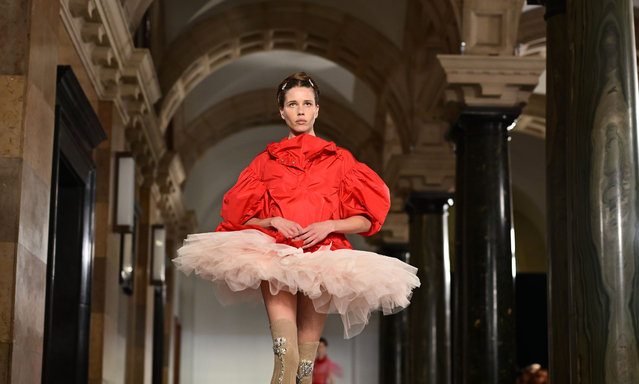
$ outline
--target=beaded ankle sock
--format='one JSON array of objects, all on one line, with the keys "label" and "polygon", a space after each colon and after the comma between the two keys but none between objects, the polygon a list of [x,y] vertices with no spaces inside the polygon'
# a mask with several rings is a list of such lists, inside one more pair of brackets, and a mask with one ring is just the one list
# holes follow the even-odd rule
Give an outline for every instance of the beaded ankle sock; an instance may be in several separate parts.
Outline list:
[{"label": "beaded ankle sock", "polygon": [[294,384],[299,360],[297,341],[297,328],[295,323],[287,319],[281,319],[274,321],[271,325],[271,332],[273,340],[274,364],[274,370],[270,384]]},{"label": "beaded ankle sock", "polygon": [[299,363],[296,378],[297,379],[296,384],[311,384],[312,380],[312,376],[313,368],[315,357],[319,342],[310,342],[308,343],[304,343],[299,345]]}]

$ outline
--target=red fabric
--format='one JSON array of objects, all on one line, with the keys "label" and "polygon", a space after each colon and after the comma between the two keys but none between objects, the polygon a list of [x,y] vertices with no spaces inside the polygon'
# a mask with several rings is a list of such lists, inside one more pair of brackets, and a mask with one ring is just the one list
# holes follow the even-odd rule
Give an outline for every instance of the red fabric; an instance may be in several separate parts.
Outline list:
[{"label": "red fabric", "polygon": [[312,384],[326,384],[330,373],[334,375],[334,376],[341,377],[343,376],[342,368],[337,364],[327,357],[325,355],[324,359],[316,358],[314,364],[312,380]]},{"label": "red fabric", "polygon": [[[275,237],[277,242],[286,242],[282,235],[275,231],[242,224],[254,217],[261,219],[278,216],[294,221],[305,227],[315,222],[333,219],[342,219],[357,215],[363,215],[371,221],[371,229],[361,235],[370,235],[379,231],[390,207],[390,196],[388,188],[380,177],[366,165],[357,161],[347,150],[338,147],[333,143],[314,136],[304,134],[290,139],[286,138],[279,142],[269,144],[266,150],[257,156],[241,174],[235,186],[225,194],[221,214],[226,223],[222,223],[216,230],[223,231],[255,228]],[[321,243],[304,251],[309,252],[317,250],[320,246],[332,244],[331,249],[352,248],[343,234],[332,233]]]}]

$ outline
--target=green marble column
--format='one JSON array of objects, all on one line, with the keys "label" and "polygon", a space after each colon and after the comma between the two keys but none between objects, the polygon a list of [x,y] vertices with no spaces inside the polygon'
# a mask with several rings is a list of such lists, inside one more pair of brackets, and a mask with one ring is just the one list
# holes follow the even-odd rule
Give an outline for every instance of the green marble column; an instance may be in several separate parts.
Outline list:
[{"label": "green marble column", "polygon": [[[408,376],[408,366],[409,362],[408,358],[409,338],[408,340],[409,320],[408,309],[395,314],[386,316],[381,316],[380,321],[380,351],[379,355],[380,361],[379,367],[380,383],[391,384],[406,384],[410,383]],[[410,258],[408,250],[408,244],[386,244],[381,248],[381,253],[388,256],[394,257],[406,263],[410,263]]]},{"label": "green marble column", "polygon": [[570,97],[567,110],[566,141],[567,253],[570,269],[564,277],[571,281],[571,306],[565,310],[574,315],[570,320],[570,331],[574,337],[567,336],[555,343],[570,343],[570,358],[576,361],[571,383],[639,383],[639,357],[638,350],[639,328],[639,254],[637,230],[637,76],[633,18],[633,3],[629,0],[601,0],[597,1],[566,2],[566,25],[570,55],[569,66],[564,76],[569,79]]},{"label": "green marble column", "polygon": [[519,108],[479,108],[465,107],[449,136],[454,141],[457,159],[455,200],[456,208],[456,254],[454,284],[455,298],[453,334],[453,378],[455,384],[478,383],[494,384],[515,382],[516,364],[513,263],[511,197],[508,143],[508,128],[520,113]]},{"label": "green marble column", "polygon": [[409,384],[451,384],[450,298],[451,282],[448,240],[448,206],[451,195],[443,194],[414,192],[409,197],[406,208],[410,215],[410,263],[418,268],[418,275],[422,284],[414,293],[408,310],[409,322]]}]

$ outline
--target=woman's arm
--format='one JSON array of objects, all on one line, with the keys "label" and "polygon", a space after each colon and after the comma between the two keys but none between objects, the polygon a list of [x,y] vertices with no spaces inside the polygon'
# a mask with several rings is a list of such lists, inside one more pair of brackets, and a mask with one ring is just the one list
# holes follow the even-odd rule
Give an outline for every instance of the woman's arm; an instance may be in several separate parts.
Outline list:
[{"label": "woman's arm", "polygon": [[330,233],[341,233],[345,234],[352,233],[359,233],[368,231],[371,226],[371,222],[366,217],[359,215],[355,215],[345,219],[331,220],[313,223],[301,230],[303,231],[292,240],[296,241],[303,240],[304,244],[302,248],[308,248],[313,246],[325,239]]}]

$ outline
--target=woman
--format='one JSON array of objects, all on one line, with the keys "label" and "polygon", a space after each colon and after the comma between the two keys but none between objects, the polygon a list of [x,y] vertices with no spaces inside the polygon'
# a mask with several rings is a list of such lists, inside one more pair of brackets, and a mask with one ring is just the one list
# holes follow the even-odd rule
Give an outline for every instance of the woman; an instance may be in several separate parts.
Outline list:
[{"label": "woman", "polygon": [[317,355],[314,365],[312,380],[312,384],[335,384],[334,376],[341,377],[343,373],[341,367],[327,356],[327,352],[328,344],[326,338],[320,337]]},{"label": "woman", "polygon": [[236,184],[224,197],[221,215],[225,221],[212,233],[189,235],[174,262],[186,273],[193,271],[202,277],[217,283],[221,296],[234,301],[238,296],[260,292],[266,307],[273,339],[274,367],[271,383],[310,383],[314,358],[327,313],[339,313],[342,317],[346,337],[352,337],[363,329],[371,311],[380,308],[386,313],[391,313],[408,305],[412,289],[420,285],[415,268],[397,260],[370,252],[354,251],[343,234],[350,233],[373,234],[381,228],[390,205],[388,189],[380,177],[362,163],[357,162],[348,151],[315,136],[314,123],[319,113],[319,88],[307,74],[300,72],[287,77],[278,87],[276,98],[281,116],[288,128],[288,136],[279,142],[269,144],[240,175]]}]

